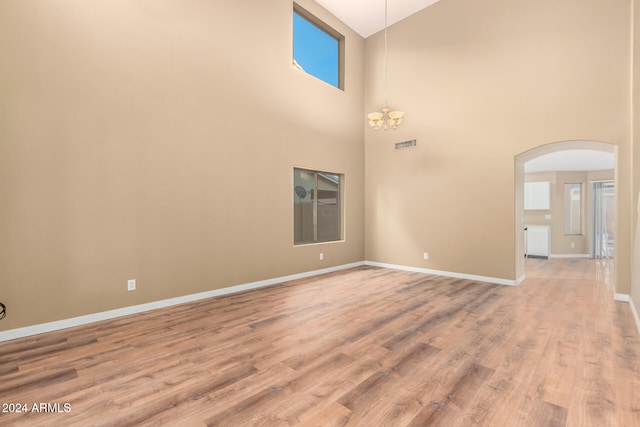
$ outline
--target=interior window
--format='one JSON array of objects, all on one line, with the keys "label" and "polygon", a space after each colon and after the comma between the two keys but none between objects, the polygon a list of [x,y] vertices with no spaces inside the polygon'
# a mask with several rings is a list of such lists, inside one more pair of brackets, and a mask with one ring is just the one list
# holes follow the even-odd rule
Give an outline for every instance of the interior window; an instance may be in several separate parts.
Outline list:
[{"label": "interior window", "polygon": [[334,86],[343,89],[341,61],[344,37],[297,5],[293,13],[293,65],[297,68],[322,80]]},{"label": "interior window", "polygon": [[329,173],[294,168],[294,190],[293,194],[294,202],[294,245],[342,240],[341,219],[341,174]]},{"label": "interior window", "polygon": [[578,235],[582,234],[581,207],[581,183],[565,183],[564,186],[565,212],[565,235]]}]

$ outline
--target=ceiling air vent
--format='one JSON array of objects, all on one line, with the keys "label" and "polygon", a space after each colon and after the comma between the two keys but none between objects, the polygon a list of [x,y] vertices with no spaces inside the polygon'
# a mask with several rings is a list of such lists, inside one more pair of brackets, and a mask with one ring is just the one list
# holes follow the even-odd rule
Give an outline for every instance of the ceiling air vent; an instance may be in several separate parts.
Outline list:
[{"label": "ceiling air vent", "polygon": [[414,147],[416,146],[416,140],[411,140],[407,141],[398,143],[395,144],[395,148],[396,150]]}]

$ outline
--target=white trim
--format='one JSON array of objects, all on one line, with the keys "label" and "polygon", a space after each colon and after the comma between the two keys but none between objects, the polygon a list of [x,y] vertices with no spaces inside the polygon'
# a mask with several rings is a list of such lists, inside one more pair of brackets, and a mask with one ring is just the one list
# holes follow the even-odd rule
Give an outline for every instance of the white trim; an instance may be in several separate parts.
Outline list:
[{"label": "white trim", "polygon": [[[368,261],[363,261],[343,265],[254,282],[163,300],[82,316],[0,332],[0,342],[68,328],[139,313],[205,299],[273,285],[285,282],[366,265],[443,276],[491,283],[510,286],[517,286],[525,280],[526,276],[522,275],[518,279],[514,280],[437,270],[391,264]],[[622,301],[629,301],[629,295],[615,294],[615,298]],[[637,321],[637,312],[634,312]]]},{"label": "white trim", "polygon": [[632,313],[633,313],[638,331],[640,334],[640,317],[638,311],[635,306],[633,299],[630,298],[629,300],[629,304],[631,308]]},{"label": "white trim", "polygon": [[630,296],[627,294],[622,294],[614,293],[614,300],[619,301],[626,302],[630,301]]},{"label": "white trim", "polygon": [[[422,268],[398,265],[377,262],[365,261],[365,265],[374,266],[393,269],[407,271],[416,272],[463,279],[486,282],[503,285],[514,286],[518,284],[519,282],[515,280],[504,279],[484,276],[480,276],[462,273],[458,273],[438,270],[426,269]],[[517,280],[524,280],[524,276]]]},{"label": "white trim", "polygon": [[259,281],[194,294],[158,301],[87,315],[41,324],[4,331],[0,331],[0,342],[68,328],[139,313],[218,296],[230,294],[277,284],[289,281],[347,269],[364,265],[364,261],[338,266]]},{"label": "white trim", "polygon": [[589,254],[550,254],[549,257],[550,258],[591,258]]}]

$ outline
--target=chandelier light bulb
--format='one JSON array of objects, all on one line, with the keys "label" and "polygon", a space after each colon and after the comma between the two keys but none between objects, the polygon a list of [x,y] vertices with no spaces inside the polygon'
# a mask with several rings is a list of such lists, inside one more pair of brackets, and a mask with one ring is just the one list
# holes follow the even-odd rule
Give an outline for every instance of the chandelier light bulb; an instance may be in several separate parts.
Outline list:
[{"label": "chandelier light bulb", "polygon": [[368,114],[368,119],[370,126],[374,128],[374,130],[386,130],[390,129],[395,130],[401,124],[403,120],[404,112],[400,111],[390,111],[390,108],[384,107],[381,112],[373,112]]}]

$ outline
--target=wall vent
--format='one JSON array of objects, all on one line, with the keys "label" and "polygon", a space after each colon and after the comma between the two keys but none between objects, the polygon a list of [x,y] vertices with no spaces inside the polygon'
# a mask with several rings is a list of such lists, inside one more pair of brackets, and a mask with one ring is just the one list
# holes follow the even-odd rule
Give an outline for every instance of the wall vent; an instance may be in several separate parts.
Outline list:
[{"label": "wall vent", "polygon": [[411,140],[407,141],[398,143],[395,144],[395,148],[396,150],[414,147],[416,146],[416,140]]}]

